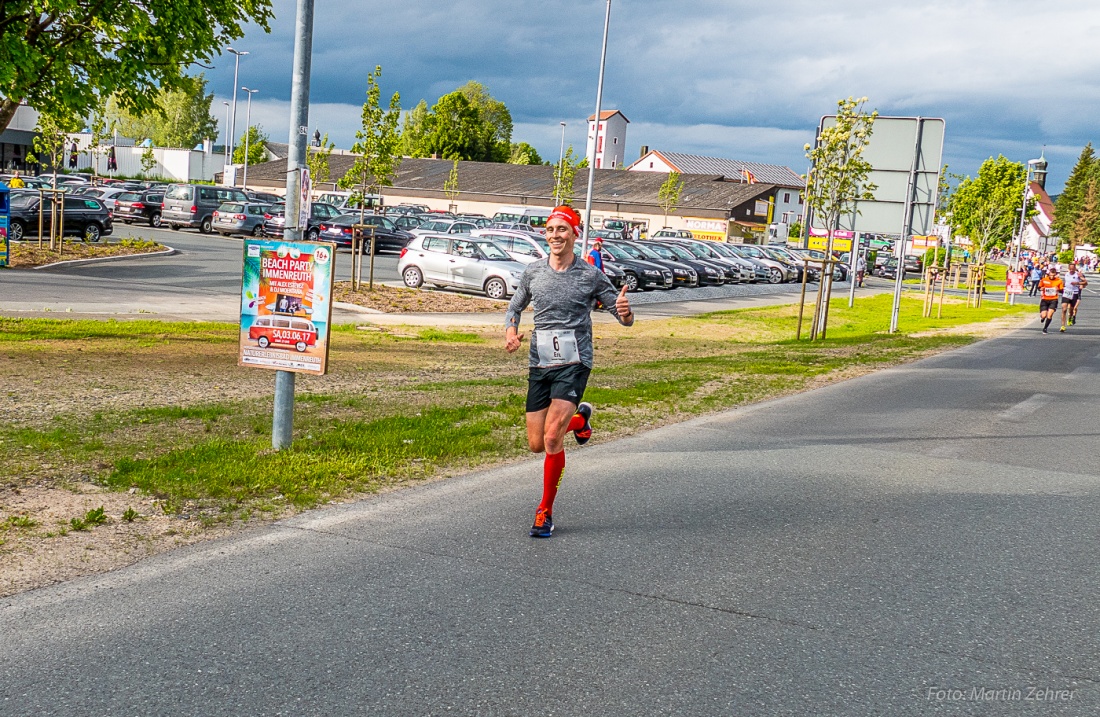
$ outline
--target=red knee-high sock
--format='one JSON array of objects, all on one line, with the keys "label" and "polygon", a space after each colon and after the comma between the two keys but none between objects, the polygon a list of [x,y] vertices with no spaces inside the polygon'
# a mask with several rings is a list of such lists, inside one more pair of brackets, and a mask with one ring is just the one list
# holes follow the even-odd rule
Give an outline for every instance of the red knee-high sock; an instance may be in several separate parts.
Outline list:
[{"label": "red knee-high sock", "polygon": [[537,510],[544,510],[552,514],[554,500],[564,472],[565,464],[565,451],[563,450],[555,454],[547,453],[544,460],[544,490],[542,500]]},{"label": "red knee-high sock", "polygon": [[569,432],[579,430],[584,427],[585,422],[583,416],[578,414],[574,414],[571,419],[568,425],[567,430]]}]

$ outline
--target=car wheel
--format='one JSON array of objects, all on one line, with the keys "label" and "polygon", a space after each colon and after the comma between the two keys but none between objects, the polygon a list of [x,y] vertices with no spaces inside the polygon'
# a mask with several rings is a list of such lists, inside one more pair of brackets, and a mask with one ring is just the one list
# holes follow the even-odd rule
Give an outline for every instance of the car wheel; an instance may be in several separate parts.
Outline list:
[{"label": "car wheel", "polygon": [[258,237],[262,236],[262,225],[257,225],[252,229],[251,236]]},{"label": "car wheel", "polygon": [[270,345],[269,339],[265,336],[261,336],[258,340],[258,344],[260,348],[265,349]]},{"label": "car wheel", "polygon": [[504,281],[499,278],[495,277],[488,280],[485,285],[484,290],[488,297],[494,299],[502,299],[507,297],[507,287]]},{"label": "car wheel", "polygon": [[149,222],[150,226],[154,228],[159,228],[162,223],[162,218],[160,212],[154,214],[150,217]]},{"label": "car wheel", "polygon": [[300,353],[305,352],[307,348],[307,343],[300,341],[295,344],[295,349]]},{"label": "car wheel", "polygon": [[402,276],[405,285],[411,288],[420,288],[423,284],[423,276],[420,270],[414,266],[409,266],[403,271]]},{"label": "car wheel", "polygon": [[639,290],[639,282],[637,277],[634,273],[626,272],[624,278],[624,284],[628,287],[628,291],[634,292]]},{"label": "car wheel", "polygon": [[208,217],[201,220],[199,229],[201,234],[209,234],[213,231],[212,219]]},{"label": "car wheel", "polygon": [[319,232],[315,229],[311,229],[307,232],[306,239],[308,241],[318,241]]},{"label": "car wheel", "polygon": [[24,227],[22,223],[14,220],[9,227],[9,236],[12,241],[22,241],[24,234]]},{"label": "car wheel", "polygon": [[777,268],[772,268],[769,272],[769,283],[774,284],[780,284],[783,280],[783,274],[781,270]]},{"label": "car wheel", "polygon": [[180,225],[176,224],[171,224],[169,228],[173,231],[179,231],[180,227]]},{"label": "car wheel", "polygon": [[132,221],[130,220],[122,220],[124,221],[122,222],[128,226],[132,224]]},{"label": "car wheel", "polygon": [[84,227],[83,237],[86,241],[94,243],[99,241],[101,238],[101,230],[98,224],[94,223],[90,223]]}]

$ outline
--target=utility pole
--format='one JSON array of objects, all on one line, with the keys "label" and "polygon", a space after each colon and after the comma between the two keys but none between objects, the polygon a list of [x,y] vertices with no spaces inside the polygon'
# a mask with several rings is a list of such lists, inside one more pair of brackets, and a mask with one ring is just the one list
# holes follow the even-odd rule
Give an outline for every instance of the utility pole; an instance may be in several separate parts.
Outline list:
[{"label": "utility pole", "polygon": [[227,47],[227,51],[235,55],[234,83],[233,88],[231,117],[229,131],[230,131],[228,156],[231,163],[233,156],[233,152],[235,140],[235,128],[239,66],[240,57],[250,54],[246,51],[238,51],[231,47]]},{"label": "utility pole", "polygon": [[599,137],[600,117],[602,109],[602,97],[611,7],[611,0],[607,0],[598,84],[596,103],[595,120],[596,131],[592,146],[592,151],[589,157],[589,169],[588,184],[586,190],[586,200],[581,257],[587,257],[589,249],[589,237],[593,196],[593,187],[595,175],[595,166]]},{"label": "utility pole", "polygon": [[[301,190],[302,171],[306,166],[306,159],[314,6],[314,0],[297,0],[289,137],[289,148],[287,169],[284,241],[301,241],[303,228],[299,226],[299,210]],[[279,451],[292,443],[295,379],[295,372],[278,370],[276,374],[272,439],[272,447]]]}]

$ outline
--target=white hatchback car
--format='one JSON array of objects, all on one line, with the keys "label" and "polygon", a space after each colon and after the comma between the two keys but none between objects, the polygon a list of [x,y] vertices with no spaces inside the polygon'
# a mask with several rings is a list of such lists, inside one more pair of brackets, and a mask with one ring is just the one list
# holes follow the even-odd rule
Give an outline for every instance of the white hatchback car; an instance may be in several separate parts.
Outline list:
[{"label": "white hatchback car", "polygon": [[424,284],[453,287],[478,291],[493,299],[505,299],[515,292],[526,265],[515,261],[500,247],[491,240],[462,235],[454,236],[430,234],[416,237],[402,250],[398,263],[398,271],[407,287],[418,288]]}]

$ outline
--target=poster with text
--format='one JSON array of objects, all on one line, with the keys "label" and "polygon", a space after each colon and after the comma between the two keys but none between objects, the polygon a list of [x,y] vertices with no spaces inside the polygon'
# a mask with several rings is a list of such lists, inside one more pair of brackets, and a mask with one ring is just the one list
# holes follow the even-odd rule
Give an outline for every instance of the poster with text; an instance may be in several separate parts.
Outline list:
[{"label": "poster with text", "polygon": [[331,297],[334,275],[335,245],[328,243],[249,239],[244,244],[239,365],[322,375],[326,372],[331,314]]}]

